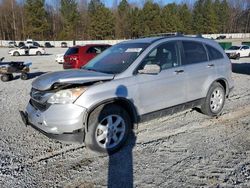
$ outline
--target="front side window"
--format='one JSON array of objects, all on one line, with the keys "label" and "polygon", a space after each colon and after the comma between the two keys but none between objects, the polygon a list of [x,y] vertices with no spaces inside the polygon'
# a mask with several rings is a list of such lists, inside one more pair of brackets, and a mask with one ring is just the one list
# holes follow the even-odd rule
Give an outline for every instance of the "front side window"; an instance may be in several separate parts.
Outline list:
[{"label": "front side window", "polygon": [[183,63],[186,64],[193,64],[208,61],[207,56],[206,50],[205,49],[202,43],[190,41],[183,41],[183,45],[184,55],[185,58]]},{"label": "front side window", "polygon": [[149,43],[122,43],[113,46],[105,50],[104,52],[97,56],[93,59],[85,66],[82,68],[84,69],[113,74],[118,74],[126,70],[135,60],[144,50],[148,47]]},{"label": "front side window", "polygon": [[143,69],[144,66],[150,64],[156,64],[160,66],[162,70],[174,67],[179,66],[178,51],[178,49],[177,42],[167,42],[169,43],[165,43],[159,46],[149,53],[143,61],[138,70]]},{"label": "front side window", "polygon": [[208,45],[206,45],[207,51],[208,49],[209,60],[215,60],[223,58],[222,52],[221,54],[217,49],[216,49]]},{"label": "front side window", "polygon": [[38,49],[38,47],[32,46],[28,47],[31,49]]}]

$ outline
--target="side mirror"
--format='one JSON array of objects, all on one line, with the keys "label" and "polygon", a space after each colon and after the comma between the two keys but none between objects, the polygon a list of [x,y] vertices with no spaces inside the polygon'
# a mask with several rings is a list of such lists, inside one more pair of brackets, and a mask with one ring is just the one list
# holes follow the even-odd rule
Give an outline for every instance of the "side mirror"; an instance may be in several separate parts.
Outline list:
[{"label": "side mirror", "polygon": [[140,74],[159,74],[161,70],[161,67],[159,65],[155,64],[148,64],[150,65],[145,65],[143,69],[138,71]]}]

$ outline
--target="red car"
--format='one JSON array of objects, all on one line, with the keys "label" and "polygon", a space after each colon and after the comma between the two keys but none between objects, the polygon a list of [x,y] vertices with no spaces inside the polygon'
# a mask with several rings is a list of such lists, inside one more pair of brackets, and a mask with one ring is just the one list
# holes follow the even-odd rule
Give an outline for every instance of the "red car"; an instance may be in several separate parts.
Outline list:
[{"label": "red car", "polygon": [[112,45],[102,44],[88,44],[90,45],[78,46],[70,47],[66,52],[64,55],[64,59],[63,68],[66,69],[78,69],[82,67],[82,66],[86,64],[97,55],[104,51],[106,49],[110,47]]}]

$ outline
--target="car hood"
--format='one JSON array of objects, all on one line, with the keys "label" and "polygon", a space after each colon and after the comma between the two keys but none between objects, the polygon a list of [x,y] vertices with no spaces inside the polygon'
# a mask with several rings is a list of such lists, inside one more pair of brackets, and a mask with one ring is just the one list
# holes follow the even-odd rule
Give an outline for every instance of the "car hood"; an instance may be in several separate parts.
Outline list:
[{"label": "car hood", "polygon": [[236,53],[238,51],[236,50],[225,50],[225,53]]},{"label": "car hood", "polygon": [[114,76],[113,74],[108,74],[80,69],[76,69],[78,70],[69,70],[54,72],[47,73],[40,76],[35,80],[32,83],[32,87],[38,90],[47,90],[51,89],[51,86],[56,83],[69,84],[82,84],[86,83],[100,81],[111,80],[115,77]]}]

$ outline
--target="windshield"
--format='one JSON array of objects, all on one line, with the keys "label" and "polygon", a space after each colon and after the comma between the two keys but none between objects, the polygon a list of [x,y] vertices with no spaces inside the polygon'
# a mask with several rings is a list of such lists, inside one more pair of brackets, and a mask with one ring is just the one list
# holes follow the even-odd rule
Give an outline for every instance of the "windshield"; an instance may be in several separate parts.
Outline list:
[{"label": "windshield", "polygon": [[95,58],[90,61],[87,65],[83,67],[83,69],[92,70],[99,72],[102,72],[112,74],[117,74],[122,72],[126,70],[134,61],[144,50],[149,44],[147,43],[126,43],[122,44],[118,44],[111,47],[106,50]]},{"label": "windshield", "polygon": [[228,49],[231,50],[239,50],[241,48],[237,46],[232,46]]}]

